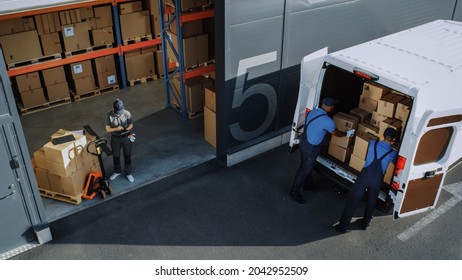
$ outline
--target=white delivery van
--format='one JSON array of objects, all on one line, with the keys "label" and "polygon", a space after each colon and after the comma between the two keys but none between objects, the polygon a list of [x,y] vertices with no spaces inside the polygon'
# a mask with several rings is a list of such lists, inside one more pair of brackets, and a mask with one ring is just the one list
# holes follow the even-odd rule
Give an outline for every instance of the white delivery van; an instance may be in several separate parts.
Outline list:
[{"label": "white delivery van", "polygon": [[355,180],[364,161],[364,144],[367,137],[378,138],[385,127],[394,126],[400,131],[400,136],[394,146],[399,155],[396,165],[391,171],[390,181],[384,181],[382,190],[379,196],[378,205],[387,210],[393,209],[393,218],[403,217],[433,209],[437,202],[446,173],[453,167],[462,161],[462,23],[448,20],[438,20],[329,54],[326,48],[306,56],[301,63],[301,78],[299,94],[289,144],[291,149],[296,147],[304,127],[305,116],[311,110],[320,106],[321,100],[328,95],[339,101],[333,113],[353,116],[356,120],[356,136],[342,148],[331,142],[318,158],[317,170],[324,171],[329,177],[346,186],[350,186]]}]

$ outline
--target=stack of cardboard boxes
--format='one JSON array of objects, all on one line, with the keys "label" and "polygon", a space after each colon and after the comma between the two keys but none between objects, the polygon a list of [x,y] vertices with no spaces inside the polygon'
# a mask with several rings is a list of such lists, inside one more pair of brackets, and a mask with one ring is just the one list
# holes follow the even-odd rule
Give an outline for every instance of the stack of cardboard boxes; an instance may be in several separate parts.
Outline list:
[{"label": "stack of cardboard boxes", "polygon": [[130,40],[134,40],[146,37],[152,38],[149,10],[143,10],[143,6],[141,1],[135,1],[131,2],[123,3],[119,4],[120,18],[121,34],[125,45],[125,41]]},{"label": "stack of cardboard boxes", "polygon": [[43,89],[40,78],[39,72],[34,72],[26,74],[15,77],[17,88],[24,108],[28,108],[38,106],[46,103],[46,101]]},{"label": "stack of cardboard boxes", "polygon": [[73,90],[75,95],[74,97],[80,97],[80,95],[84,95],[96,90],[96,85],[92,67],[92,63],[91,60],[87,60],[68,65],[70,74],[71,72]]},{"label": "stack of cardboard boxes", "polygon": [[114,58],[111,54],[110,56],[106,56],[94,59],[95,70],[96,72],[97,86],[101,89],[118,86],[117,75]]},{"label": "stack of cardboard boxes", "polygon": [[205,87],[205,94],[204,117],[204,137],[207,142],[211,145],[216,148],[216,92],[214,87]]},{"label": "stack of cardboard boxes", "polygon": [[51,141],[47,143],[40,149],[34,152],[33,162],[35,173],[40,190],[49,194],[59,194],[74,198],[80,198],[84,189],[87,177],[90,172],[101,172],[97,157],[88,153],[86,148],[87,142],[95,139],[92,137],[60,129],[50,137],[52,139],[68,135],[72,135],[75,140],[56,145]]},{"label": "stack of cardboard boxes", "polygon": [[[378,140],[382,140],[385,129],[391,127],[397,130],[399,135],[407,121],[412,100],[400,93],[372,82],[364,83],[358,107],[350,110],[350,114],[339,113],[334,116],[334,120],[339,130],[344,131],[351,129],[356,129],[355,137],[350,138],[346,137],[337,137],[333,136],[329,145],[328,153],[339,160],[346,163],[355,170],[360,171],[365,163],[369,141],[373,139]],[[391,164],[388,169],[384,179],[389,184],[394,166]],[[397,140],[399,143],[399,136]],[[398,145],[395,149],[400,147]]]},{"label": "stack of cardboard boxes", "polygon": [[69,89],[65,73],[63,65],[58,67],[42,70],[42,74],[45,87],[49,102],[52,102],[69,99],[70,98]]},{"label": "stack of cardboard boxes", "polygon": [[[210,79],[203,76],[199,76],[186,80],[184,84],[185,88],[186,100],[186,107],[187,111],[190,116],[196,115],[204,110],[205,103],[205,99],[206,91],[213,88],[213,80]],[[180,83],[179,76],[175,76],[172,81],[173,86],[175,90],[176,98],[173,98],[172,103],[177,106],[181,104],[176,101],[181,100],[180,94]]]}]

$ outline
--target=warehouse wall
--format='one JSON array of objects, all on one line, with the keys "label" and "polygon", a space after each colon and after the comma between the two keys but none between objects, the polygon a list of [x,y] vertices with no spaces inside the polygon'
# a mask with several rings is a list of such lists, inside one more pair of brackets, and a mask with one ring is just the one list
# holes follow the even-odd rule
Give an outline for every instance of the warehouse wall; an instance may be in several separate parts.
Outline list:
[{"label": "warehouse wall", "polygon": [[217,88],[217,157],[229,165],[233,164],[285,143],[290,128],[297,99],[299,78],[299,65],[302,57],[327,45],[330,52],[437,19],[452,19],[455,9],[460,17],[460,4],[455,0],[434,1],[430,0],[391,0],[387,1],[375,0],[256,0],[252,1],[240,0],[224,0],[215,3],[217,30],[223,30],[223,34],[217,38],[217,77],[223,77],[224,85]]}]

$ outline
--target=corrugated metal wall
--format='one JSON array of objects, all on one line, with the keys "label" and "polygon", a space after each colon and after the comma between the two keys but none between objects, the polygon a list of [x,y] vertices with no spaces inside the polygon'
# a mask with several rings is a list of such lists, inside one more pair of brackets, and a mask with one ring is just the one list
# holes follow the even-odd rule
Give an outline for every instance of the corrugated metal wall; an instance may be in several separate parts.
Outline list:
[{"label": "corrugated metal wall", "polygon": [[290,129],[297,98],[299,78],[299,65],[302,57],[328,45],[330,52],[437,19],[452,19],[454,13],[461,18],[461,3],[455,0],[358,0],[354,1],[348,0],[226,0],[216,2],[216,16],[224,18],[217,21],[217,30],[224,30],[217,44],[224,49],[217,49],[217,66],[223,66],[222,73],[225,83],[217,89],[217,128],[218,138],[217,155],[221,159],[240,153],[240,157],[244,159],[256,153],[247,148],[277,137]]}]

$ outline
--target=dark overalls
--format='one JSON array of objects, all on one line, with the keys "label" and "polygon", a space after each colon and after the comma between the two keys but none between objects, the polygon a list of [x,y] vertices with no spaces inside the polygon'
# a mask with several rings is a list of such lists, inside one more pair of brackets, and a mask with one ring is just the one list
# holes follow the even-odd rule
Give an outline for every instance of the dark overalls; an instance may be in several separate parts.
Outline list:
[{"label": "dark overalls", "polygon": [[378,141],[376,141],[374,147],[374,159],[370,165],[362,169],[356,181],[353,185],[341,217],[339,227],[342,229],[348,229],[350,222],[365,192],[367,191],[367,195],[366,206],[362,223],[364,227],[370,224],[376,204],[377,198],[381,189],[384,176],[381,165],[382,160],[394,150],[392,148],[378,159],[377,156],[377,147]]},{"label": "dark overalls", "polygon": [[322,114],[315,117],[308,122],[305,126],[304,132],[301,135],[299,144],[301,157],[301,162],[296,174],[294,182],[290,192],[299,193],[302,187],[306,184],[307,188],[312,186],[312,172],[316,164],[317,158],[321,150],[323,142],[318,145],[313,145],[308,142],[306,134],[310,123],[319,118],[327,114]]},{"label": "dark overalls", "polygon": [[128,137],[128,134],[123,135],[116,133],[111,133],[111,148],[113,155],[114,173],[121,173],[121,159],[120,161],[121,150],[122,148],[124,155],[124,175],[131,175],[131,154],[132,144]]}]

